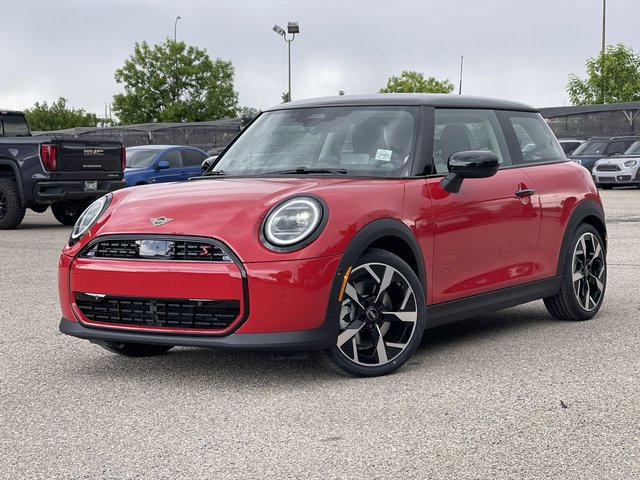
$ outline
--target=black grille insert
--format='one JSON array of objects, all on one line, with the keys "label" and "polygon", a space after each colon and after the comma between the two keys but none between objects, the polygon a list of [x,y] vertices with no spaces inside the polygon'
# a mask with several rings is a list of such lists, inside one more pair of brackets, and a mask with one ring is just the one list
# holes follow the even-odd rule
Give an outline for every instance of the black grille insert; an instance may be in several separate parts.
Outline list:
[{"label": "black grille insert", "polygon": [[615,171],[621,171],[621,169],[618,165],[602,164],[601,164],[596,167],[597,172],[598,171],[610,171],[608,172]]},{"label": "black grille insert", "polygon": [[87,250],[83,252],[82,257],[95,258],[128,259],[147,259],[177,261],[198,261],[221,262],[232,262],[231,258],[219,244],[213,242],[188,240],[146,238],[144,239],[108,239],[99,241],[91,245]]},{"label": "black grille insert", "polygon": [[104,296],[96,294],[75,293],[76,304],[84,316],[91,321],[117,325],[191,329],[198,330],[223,330],[233,323],[238,317],[240,310],[240,302],[236,300],[199,300]]}]

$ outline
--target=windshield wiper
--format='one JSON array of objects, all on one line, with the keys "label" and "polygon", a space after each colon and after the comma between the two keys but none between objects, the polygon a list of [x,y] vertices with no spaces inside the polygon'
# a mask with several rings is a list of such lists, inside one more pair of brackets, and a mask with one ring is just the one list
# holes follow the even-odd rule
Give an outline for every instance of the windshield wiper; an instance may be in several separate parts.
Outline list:
[{"label": "windshield wiper", "polygon": [[318,173],[337,174],[347,174],[347,170],[340,168],[317,168],[297,167],[299,168],[269,172],[265,172],[265,175],[282,174],[314,174]]}]

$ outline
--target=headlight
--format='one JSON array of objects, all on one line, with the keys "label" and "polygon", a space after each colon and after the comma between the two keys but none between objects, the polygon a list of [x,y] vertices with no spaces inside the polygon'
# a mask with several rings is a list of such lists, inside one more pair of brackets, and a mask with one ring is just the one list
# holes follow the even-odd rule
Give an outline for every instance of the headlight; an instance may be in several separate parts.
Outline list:
[{"label": "headlight", "polygon": [[98,219],[106,209],[109,204],[111,199],[111,195],[106,195],[101,197],[88,206],[80,216],[73,228],[69,241],[69,245],[72,245],[76,243]]},{"label": "headlight", "polygon": [[637,165],[637,161],[635,160],[627,160],[629,161],[625,161],[624,164],[625,167],[633,167]]},{"label": "headlight", "polygon": [[264,244],[273,251],[291,251],[304,247],[319,235],[321,228],[326,221],[326,208],[321,201],[313,197],[305,196],[289,199],[273,208],[266,217],[261,228],[261,236]]}]

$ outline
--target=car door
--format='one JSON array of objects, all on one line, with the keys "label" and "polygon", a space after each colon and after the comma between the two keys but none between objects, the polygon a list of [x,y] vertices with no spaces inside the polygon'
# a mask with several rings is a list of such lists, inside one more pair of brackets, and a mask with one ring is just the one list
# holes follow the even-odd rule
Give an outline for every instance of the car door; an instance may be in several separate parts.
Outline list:
[{"label": "car door", "polygon": [[158,168],[159,162],[166,162],[169,164],[169,168],[161,168],[156,170],[156,174],[152,180],[152,182],[157,183],[171,182],[184,180],[185,175],[182,163],[182,157],[179,149],[172,149],[166,151],[157,158],[156,163],[156,168]]},{"label": "car door", "polygon": [[[575,165],[566,161],[561,148],[546,122],[539,114],[531,112],[515,112],[503,111],[498,114],[509,143],[516,146],[512,151],[512,159],[516,167],[532,178],[539,197],[541,213],[540,231],[535,261],[535,269],[533,280],[548,278],[557,274],[560,247],[573,209],[592,183],[588,175],[575,175]],[[536,148],[527,152],[517,149],[517,146],[525,143],[534,143]],[[591,186],[595,194],[595,186]]]},{"label": "car door", "polygon": [[[535,268],[535,258],[540,220],[539,198],[532,180],[523,169],[513,168],[509,149],[495,112],[490,110],[456,109],[436,109],[434,123],[434,148],[433,157],[436,173],[426,179],[432,203],[433,223],[433,245],[432,300],[434,304],[488,292],[528,282],[531,278]],[[494,177],[464,180],[458,193],[448,193],[441,185],[442,177],[448,172],[447,160],[453,153],[470,150],[491,150],[499,157],[500,168]]]},{"label": "car door", "polygon": [[188,178],[201,175],[201,167],[204,160],[207,156],[205,153],[195,149],[186,149],[182,151],[183,169],[185,173],[186,178]]}]

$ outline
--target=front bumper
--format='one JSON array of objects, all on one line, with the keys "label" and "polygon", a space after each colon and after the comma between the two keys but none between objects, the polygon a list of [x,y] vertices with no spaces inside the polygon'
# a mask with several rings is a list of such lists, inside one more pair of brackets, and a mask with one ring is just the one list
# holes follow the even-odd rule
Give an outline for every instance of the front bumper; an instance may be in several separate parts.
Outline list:
[{"label": "front bumper", "polygon": [[596,185],[632,185],[640,183],[640,176],[634,171],[625,171],[605,172],[594,170],[592,175]]},{"label": "front bumper", "polygon": [[59,325],[60,332],[75,337],[88,340],[93,343],[140,343],[158,345],[199,347],[220,349],[253,350],[288,351],[299,350],[318,350],[330,348],[335,343],[338,332],[338,318],[327,318],[321,326],[313,329],[296,331],[268,333],[246,334],[236,333],[222,337],[210,337],[205,336],[135,333],[113,330],[107,330],[87,327],[77,322],[62,318]]},{"label": "front bumper", "polygon": [[[118,260],[67,256],[63,254],[60,258],[58,278],[62,318],[60,330],[64,333],[97,342],[123,342],[227,348],[285,350],[327,348],[336,342],[338,320],[328,316],[328,307],[333,286],[338,279],[339,256],[277,262],[254,262],[243,264],[233,255],[235,261],[226,263],[147,260]],[[191,299],[190,302],[237,301],[241,306],[238,316],[227,327],[217,329],[162,325],[157,323],[162,314],[154,305],[140,314],[136,324],[100,319],[105,311],[87,313],[86,308],[79,304],[88,296],[110,298],[124,297],[131,305],[142,299],[158,300],[158,305]],[[121,315],[120,307],[112,307]]]},{"label": "front bumper", "polygon": [[33,188],[33,197],[36,202],[45,204],[58,202],[65,200],[80,200],[90,198],[96,198],[127,186],[125,180],[97,180],[97,190],[85,190],[85,180],[80,181],[41,181],[35,184]]}]

